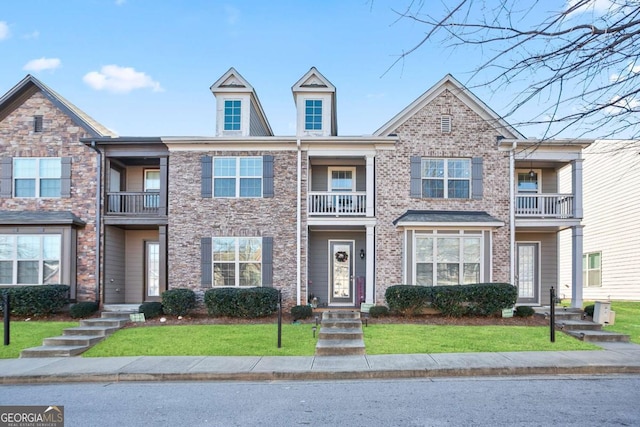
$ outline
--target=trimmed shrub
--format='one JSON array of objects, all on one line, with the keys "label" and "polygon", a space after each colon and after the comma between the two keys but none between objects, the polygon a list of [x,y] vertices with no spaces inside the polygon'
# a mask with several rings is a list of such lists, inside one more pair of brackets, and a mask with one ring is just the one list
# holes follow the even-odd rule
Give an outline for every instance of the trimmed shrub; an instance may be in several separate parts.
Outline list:
[{"label": "trimmed shrub", "polygon": [[276,312],[278,307],[278,292],[275,288],[259,287],[251,288],[228,288],[210,289],[205,292],[204,301],[210,316],[224,316],[242,318],[251,318],[264,317],[272,314]]},{"label": "trimmed shrub", "polygon": [[535,314],[535,310],[531,307],[527,306],[520,306],[516,307],[515,312],[514,314],[519,317],[530,317],[534,315]]},{"label": "trimmed shrub", "polygon": [[467,315],[478,316],[490,316],[499,312],[504,308],[514,306],[517,299],[517,289],[512,285],[505,283],[480,283],[482,284],[447,286],[436,286],[430,287],[403,285],[392,286],[387,289],[385,297],[391,311],[406,315],[412,315],[420,313],[424,308],[431,307],[438,310],[445,316],[458,317]]},{"label": "trimmed shrub", "polygon": [[[21,286],[1,289],[0,293],[3,299],[5,293],[9,293],[11,313],[20,316],[44,316],[59,312],[69,301],[69,286],[65,285],[42,285],[38,286]],[[0,312],[2,312],[4,304],[0,304]]]},{"label": "trimmed shrub", "polygon": [[402,285],[395,285],[388,288],[385,293],[385,298],[391,312],[397,313],[403,315],[409,316],[417,314],[424,308],[428,306],[431,301],[433,287]]},{"label": "trimmed shrub", "polygon": [[139,313],[143,313],[146,319],[152,319],[157,317],[163,314],[163,310],[162,303],[158,302],[145,302],[140,305],[139,309]]},{"label": "trimmed shrub", "polygon": [[311,306],[305,305],[296,305],[291,308],[291,315],[293,319],[293,321],[310,318],[313,314],[313,310]]},{"label": "trimmed shrub", "polygon": [[72,318],[83,318],[91,316],[98,311],[99,307],[98,303],[94,302],[87,301],[81,302],[74,304],[70,308],[69,313]]},{"label": "trimmed shrub", "polygon": [[389,315],[389,311],[388,307],[381,305],[376,305],[378,306],[374,306],[370,307],[369,312],[369,316],[372,318],[377,318],[384,317],[388,315]]},{"label": "trimmed shrub", "polygon": [[177,288],[168,290],[162,293],[162,305],[164,313],[168,315],[183,316],[187,315],[192,310],[196,307],[196,296],[194,290],[183,288]]},{"label": "trimmed shrub", "polygon": [[584,307],[584,311],[588,316],[593,317],[595,308],[595,304],[591,304]]}]

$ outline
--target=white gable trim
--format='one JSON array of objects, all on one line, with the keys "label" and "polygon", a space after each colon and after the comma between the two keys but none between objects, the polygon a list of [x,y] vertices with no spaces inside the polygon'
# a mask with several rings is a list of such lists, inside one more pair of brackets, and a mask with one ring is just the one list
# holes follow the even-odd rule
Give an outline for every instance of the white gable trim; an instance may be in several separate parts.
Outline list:
[{"label": "white gable trim", "polygon": [[505,138],[519,139],[525,137],[505,121],[483,102],[472,93],[451,75],[447,75],[375,132],[374,135],[379,136],[389,135],[421,109],[432,101],[447,89],[462,102],[486,121],[495,123],[494,128]]}]

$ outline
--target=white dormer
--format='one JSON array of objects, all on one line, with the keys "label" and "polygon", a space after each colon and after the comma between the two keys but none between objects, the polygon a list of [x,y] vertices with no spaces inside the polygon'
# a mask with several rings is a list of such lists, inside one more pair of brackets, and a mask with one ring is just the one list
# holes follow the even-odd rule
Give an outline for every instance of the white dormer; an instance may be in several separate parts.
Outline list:
[{"label": "white dormer", "polygon": [[210,89],[216,98],[216,136],[272,136],[273,133],[254,89],[233,67],[212,85]]},{"label": "white dormer", "polygon": [[337,136],[336,105],[336,88],[313,66],[298,82],[293,85],[292,90],[297,113],[297,135],[302,136]]}]

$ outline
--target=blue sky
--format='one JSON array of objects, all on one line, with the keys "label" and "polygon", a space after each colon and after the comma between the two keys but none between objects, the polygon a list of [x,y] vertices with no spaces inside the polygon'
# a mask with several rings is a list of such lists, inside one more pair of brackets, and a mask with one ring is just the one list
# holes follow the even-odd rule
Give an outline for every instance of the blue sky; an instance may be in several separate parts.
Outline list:
[{"label": "blue sky", "polygon": [[[399,19],[391,7],[401,7],[404,2],[391,0],[237,1],[191,0],[21,0],[3,2],[0,12],[0,93],[4,93],[30,72],[95,119],[120,135],[135,136],[207,136],[215,133],[215,99],[208,88],[232,66],[255,88],[274,132],[278,135],[294,135],[295,113],[291,87],[313,65],[337,87],[338,132],[342,135],[371,134],[449,72],[466,85],[470,73],[483,59],[480,51],[463,48],[452,52],[434,44],[427,44],[387,72],[399,53],[414,46],[425,33],[419,24]],[[508,93],[495,94],[479,86],[471,90],[499,114],[506,112]],[[525,118],[528,110],[522,110],[511,122]],[[535,137],[535,133],[519,128],[526,136]],[[548,2],[562,8],[563,1]]]}]

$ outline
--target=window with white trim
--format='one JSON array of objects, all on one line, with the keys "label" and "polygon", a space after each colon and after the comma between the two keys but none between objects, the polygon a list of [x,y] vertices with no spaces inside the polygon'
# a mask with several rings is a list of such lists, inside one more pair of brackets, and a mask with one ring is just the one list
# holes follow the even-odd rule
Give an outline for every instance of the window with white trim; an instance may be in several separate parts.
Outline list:
[{"label": "window with white trim", "polygon": [[258,237],[213,237],[212,242],[213,266],[213,286],[239,287],[254,286],[261,286],[262,282],[262,239]]},{"label": "window with white trim", "polygon": [[224,100],[224,131],[241,131],[241,108],[242,100]]},{"label": "window with white trim", "polygon": [[413,242],[415,285],[425,286],[470,284],[481,283],[483,259],[483,237],[481,232],[469,231],[440,232],[416,231]]},{"label": "window with white trim", "polygon": [[305,130],[322,130],[322,100],[305,100]]},{"label": "window with white trim", "polygon": [[471,184],[471,160],[462,158],[452,158],[448,159],[438,158],[423,158],[421,166],[422,188],[422,197],[429,198],[470,198]]},{"label": "window with white trim", "polygon": [[602,283],[601,276],[602,278],[601,266],[602,252],[591,252],[583,255],[583,287],[601,287]]},{"label": "window with white trim", "polygon": [[263,157],[215,157],[213,160],[213,197],[228,198],[240,197],[245,198],[262,197],[263,165]]},{"label": "window with white trim", "polygon": [[57,198],[61,197],[61,175],[62,171],[61,158],[13,158],[13,165],[14,197],[37,198]]},{"label": "window with white trim", "polygon": [[0,285],[31,285],[54,284],[60,283],[61,236],[56,234],[34,235],[24,235],[0,234]]}]

